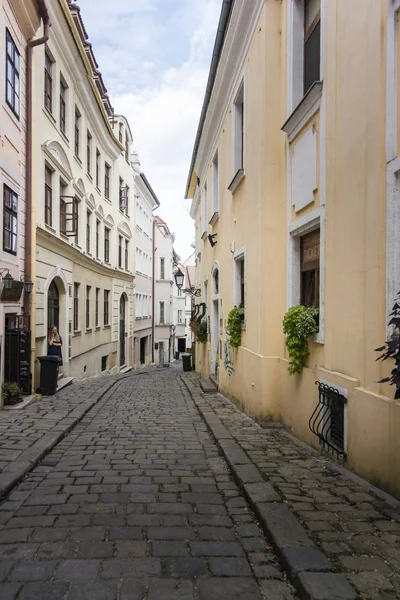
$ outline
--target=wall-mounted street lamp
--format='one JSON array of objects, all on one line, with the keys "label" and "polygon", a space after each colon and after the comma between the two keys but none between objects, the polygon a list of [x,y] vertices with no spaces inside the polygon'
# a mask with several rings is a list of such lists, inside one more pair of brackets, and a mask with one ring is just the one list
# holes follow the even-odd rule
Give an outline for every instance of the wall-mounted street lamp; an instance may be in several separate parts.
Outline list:
[{"label": "wall-mounted street lamp", "polygon": [[177,288],[190,295],[193,297],[199,297],[201,294],[201,289],[197,289],[192,286],[189,288],[182,289],[183,287],[184,279],[184,275],[182,271],[181,271],[179,267],[174,276]]},{"label": "wall-mounted street lamp", "polygon": [[13,282],[13,278],[9,271],[10,270],[6,268],[2,268],[1,270],[0,268],[0,278],[4,283],[4,289],[9,291],[12,287]]},{"label": "wall-mounted street lamp", "polygon": [[24,285],[25,292],[28,294],[32,293],[34,283],[33,285],[33,283],[29,277],[30,276],[21,276],[21,281],[23,281]]}]

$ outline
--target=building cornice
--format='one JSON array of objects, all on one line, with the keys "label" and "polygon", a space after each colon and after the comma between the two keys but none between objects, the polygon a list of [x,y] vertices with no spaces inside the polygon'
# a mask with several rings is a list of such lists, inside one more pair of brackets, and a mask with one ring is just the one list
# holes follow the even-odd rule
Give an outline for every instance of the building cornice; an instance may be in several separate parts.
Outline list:
[{"label": "building cornice", "polygon": [[67,242],[45,229],[38,225],[36,230],[37,234],[38,245],[52,252],[59,251],[65,257],[81,267],[95,272],[102,275],[117,279],[123,280],[129,283],[133,284],[134,278],[132,274],[120,270],[115,267],[107,266],[92,258],[84,254],[78,249],[72,246]]}]

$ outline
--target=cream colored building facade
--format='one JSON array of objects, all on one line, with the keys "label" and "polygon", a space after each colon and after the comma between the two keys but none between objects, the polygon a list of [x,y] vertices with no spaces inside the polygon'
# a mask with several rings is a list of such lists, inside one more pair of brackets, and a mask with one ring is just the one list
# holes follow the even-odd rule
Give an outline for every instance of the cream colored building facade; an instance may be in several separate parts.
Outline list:
[{"label": "cream colored building facade", "polygon": [[[25,348],[27,355],[27,363],[24,377],[19,371],[17,357],[12,358],[10,335],[18,335],[17,331],[29,331],[29,309],[31,294],[24,294],[24,284],[20,281],[31,276],[30,268],[26,268],[27,247],[26,232],[27,194],[26,190],[27,148],[26,144],[27,126],[27,103],[29,99],[27,87],[27,64],[26,59],[28,43],[39,28],[42,16],[37,3],[22,3],[17,0],[2,0],[0,14],[0,42],[2,50],[0,65],[0,76],[2,83],[0,87],[0,189],[1,198],[0,226],[0,388],[3,381],[18,381],[26,392],[30,392],[29,339]],[[13,279],[11,291],[7,291],[4,286],[4,279],[10,275]]]},{"label": "cream colored building facade", "polygon": [[100,74],[77,6],[65,0],[58,0],[48,4],[52,25],[50,38],[46,45],[38,48],[34,56],[35,87],[34,110],[34,158],[33,163],[35,208],[32,241],[35,251],[35,303],[32,312],[37,318],[32,334],[36,342],[36,356],[46,355],[48,327],[57,325],[63,340],[63,374],[80,378],[104,371],[114,371],[131,366],[133,358],[134,258],[134,175],[130,160],[132,135],[125,117],[114,114]]},{"label": "cream colored building facade", "polygon": [[[186,194],[192,201],[191,212],[196,228],[196,285],[201,288],[209,320],[209,341],[206,345],[196,344],[196,368],[207,376],[215,372],[217,356],[219,361],[219,387],[224,393],[239,400],[246,411],[253,416],[281,419],[298,438],[318,448],[318,438],[310,431],[309,420],[320,400],[316,380],[337,389],[342,400],[340,453],[349,468],[395,494],[400,495],[399,427],[400,409],[392,388],[378,382],[389,370],[376,361],[375,349],[387,339],[387,314],[400,288],[399,186],[398,95],[399,37],[397,0],[352,0],[351,6],[331,0],[285,0],[278,2],[236,0],[223,3],[220,28],[224,33],[217,38],[209,82],[211,92],[204,105],[194,149]],[[319,332],[311,342],[308,363],[300,375],[289,375],[282,321],[288,308],[301,303],[320,307]],[[245,309],[241,346],[235,350],[228,344],[227,317],[233,306],[243,304]]]}]

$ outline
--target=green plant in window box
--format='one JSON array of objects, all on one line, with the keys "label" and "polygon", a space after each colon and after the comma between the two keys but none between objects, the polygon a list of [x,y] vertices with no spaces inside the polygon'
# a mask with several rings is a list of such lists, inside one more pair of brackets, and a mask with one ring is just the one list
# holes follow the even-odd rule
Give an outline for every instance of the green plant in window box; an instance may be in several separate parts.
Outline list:
[{"label": "green plant in window box", "polygon": [[19,385],[15,382],[5,382],[2,386],[2,394],[5,405],[12,405],[16,404],[21,401],[21,393],[22,391]]},{"label": "green plant in window box", "polygon": [[306,363],[309,354],[308,339],[319,331],[319,309],[300,305],[290,308],[285,315],[283,321],[283,331],[286,336],[286,346],[288,350],[290,360],[288,370],[290,374],[301,373]]},{"label": "green plant in window box", "polygon": [[241,345],[242,330],[242,326],[244,322],[245,311],[242,306],[236,306],[231,309],[228,315],[227,322],[228,326],[229,338],[229,342],[230,346],[235,348]]}]

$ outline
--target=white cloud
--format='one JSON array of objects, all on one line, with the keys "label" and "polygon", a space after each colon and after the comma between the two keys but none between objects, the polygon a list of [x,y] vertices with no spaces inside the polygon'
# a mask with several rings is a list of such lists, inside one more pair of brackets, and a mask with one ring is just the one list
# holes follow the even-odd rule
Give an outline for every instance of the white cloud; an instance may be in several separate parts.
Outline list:
[{"label": "white cloud", "polygon": [[[176,237],[175,249],[184,259],[192,253],[191,243],[194,239],[193,222],[189,215],[190,201],[183,198],[195,136],[202,105],[221,4],[221,0],[204,0],[197,2],[190,0],[115,0],[111,3],[97,0],[83,0],[81,4],[83,17],[116,112],[124,114],[129,120],[134,138],[134,148],[138,151],[142,167],[161,203],[159,213],[167,222]],[[92,5],[93,10],[85,14],[84,6]]]}]

